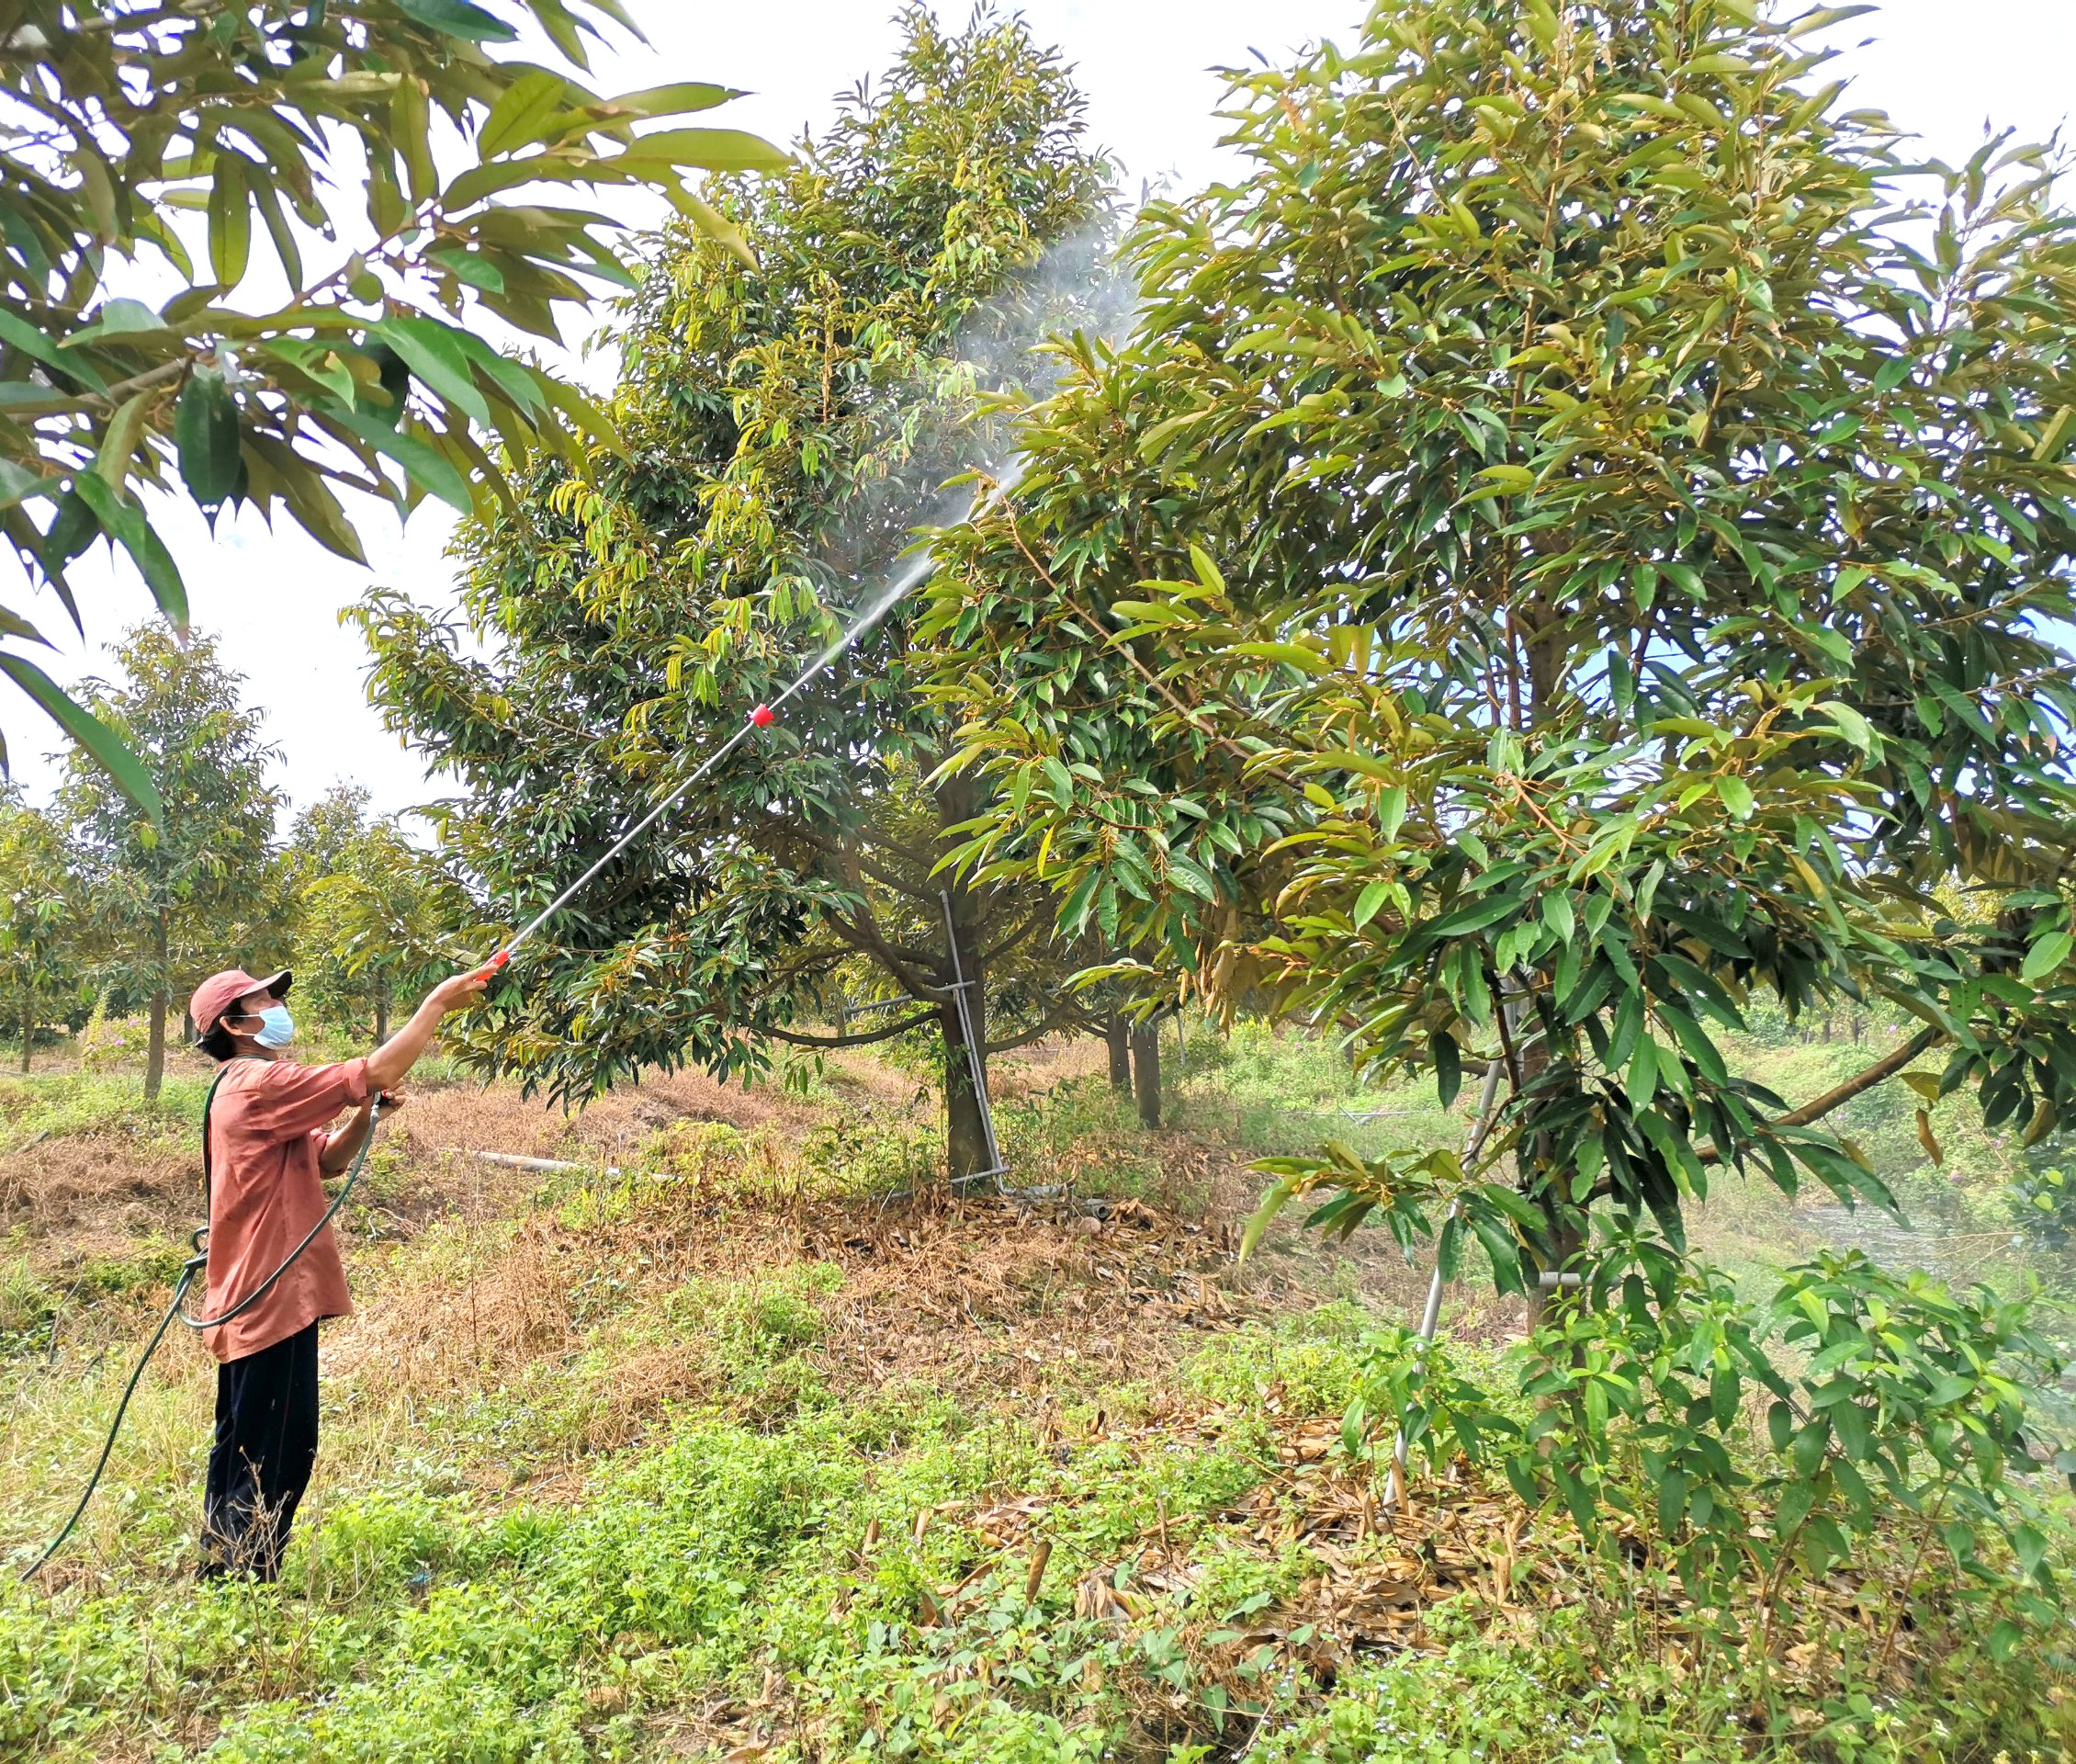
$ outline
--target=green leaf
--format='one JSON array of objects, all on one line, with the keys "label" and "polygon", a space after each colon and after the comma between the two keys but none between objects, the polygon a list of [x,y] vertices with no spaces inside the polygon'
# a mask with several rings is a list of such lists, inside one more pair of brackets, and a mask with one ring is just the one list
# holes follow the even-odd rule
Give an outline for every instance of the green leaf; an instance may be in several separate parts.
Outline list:
[{"label": "green leaf", "polygon": [[209,250],[214,280],[226,289],[233,288],[242,281],[249,264],[251,235],[251,202],[245,162],[235,153],[219,153],[209,200]]},{"label": "green leaf", "polygon": [[1435,939],[1463,936],[1484,929],[1519,910],[1522,903],[1518,897],[1500,891],[1452,910],[1420,929]]},{"label": "green leaf", "polygon": [[1829,718],[1851,744],[1863,753],[1872,755],[1876,740],[1872,729],[1865,717],[1851,707],[1831,700],[1813,707],[1813,713]]},{"label": "green leaf", "polygon": [[0,509],[11,507],[32,496],[59,494],[62,480],[56,475],[45,475],[10,459],[0,458]]},{"label": "green leaf", "polygon": [[461,470],[434,446],[401,428],[393,428],[378,416],[335,405],[324,408],[324,416],[401,466],[412,481],[465,514],[472,513],[474,504],[468,480]]},{"label": "green leaf", "polygon": [[1648,1107],[1656,1090],[1659,1071],[1659,1053],[1654,1040],[1646,1033],[1640,1039],[1628,1065],[1629,1102],[1632,1113],[1641,1113]]},{"label": "green leaf", "polygon": [[604,164],[648,161],[719,172],[780,173],[791,167],[792,157],[757,135],[738,130],[690,128],[660,131],[637,138],[622,154]]},{"label": "green leaf", "polygon": [[513,27],[467,0],[392,0],[398,10],[415,21],[443,34],[471,42],[502,42],[515,40],[519,32]]},{"label": "green leaf", "polygon": [[515,148],[529,144],[545,131],[545,126],[561,106],[569,87],[566,79],[547,70],[536,70],[514,81],[494,103],[476,140],[480,160],[487,160]]},{"label": "green leaf", "polygon": [[544,416],[550,407],[536,380],[524,366],[502,356],[479,337],[465,332],[457,334],[457,341],[467,359],[476,369],[485,375],[511,404],[532,420]]},{"label": "green leaf", "polygon": [[51,526],[44,537],[38,559],[47,578],[61,579],[65,566],[87,548],[102,529],[94,513],[75,488],[68,488],[61,496]]},{"label": "green leaf", "polygon": [[172,332],[157,312],[141,301],[130,298],[107,299],[96,311],[93,322],[65,337],[58,347],[70,350],[90,342],[153,335],[172,336]]},{"label": "green leaf", "polygon": [[184,633],[188,624],[188,606],[184,582],[170,553],[151,526],[141,507],[123,496],[93,470],[75,473],[73,486],[96,516],[103,529],[121,544],[137,565],[161,610]]},{"label": "green leaf", "polygon": [[1451,1106],[1460,1091],[1462,1074],[1460,1050],[1454,1037],[1445,1033],[1438,1033],[1432,1039],[1431,1056],[1436,1074],[1438,1097],[1440,1106],[1446,1109]]},{"label": "green leaf", "polygon": [[2020,978],[2029,983],[2038,983],[2059,970],[2068,959],[2072,948],[2076,948],[2076,935],[2067,931],[2057,931],[2038,938],[2031,946],[2021,968]]},{"label": "green leaf", "polygon": [[1724,774],[1716,780],[1717,792],[1733,818],[1741,821],[1749,820],[1754,808],[1754,798],[1750,787],[1742,777],[1732,774]]},{"label": "green leaf", "polygon": [[1247,1222],[1236,1260],[1244,1262],[1258,1246],[1269,1227],[1292,1198],[1304,1179],[1293,1175],[1281,1179],[1268,1190],[1257,1210]]},{"label": "green leaf", "polygon": [[105,432],[96,464],[96,473],[120,492],[127,481],[130,462],[142,435],[147,413],[159,393],[149,388],[131,395],[117,411]]},{"label": "green leaf", "polygon": [[461,281],[488,292],[501,294],[506,290],[506,281],[502,273],[494,263],[479,254],[457,248],[436,251],[430,254],[430,260],[442,266]]},{"label": "green leaf", "polygon": [[0,667],[108,772],[128,797],[144,812],[155,827],[162,823],[163,808],[157,788],[137,756],[110,728],[63,692],[48,675],[26,659],[0,652]]},{"label": "green leaf", "polygon": [[96,390],[106,390],[106,380],[90,363],[78,356],[61,354],[59,346],[45,334],[14,312],[0,307],[0,338]]},{"label": "green leaf", "polygon": [[[0,606],[0,635],[35,642],[54,650],[55,646],[47,639],[34,625],[4,606]],[[5,766],[4,743],[0,743],[0,770]]]},{"label": "green leaf", "polygon": [[700,234],[717,243],[747,268],[754,272],[760,268],[759,261],[742,232],[710,204],[694,193],[680,189],[671,192],[673,205],[691,220]]},{"label": "green leaf", "polygon": [[438,321],[421,317],[384,319],[372,327],[372,333],[391,346],[416,378],[447,403],[488,427],[491,424],[489,404],[473,381],[468,358],[455,330]]},{"label": "green leaf", "polygon": [[253,185],[253,198],[274,244],[288,288],[300,291],[303,281],[303,270],[299,246],[281,203],[278,190],[263,176]]},{"label": "green leaf", "polygon": [[364,352],[377,366],[379,384],[390,401],[386,404],[370,402],[369,412],[392,429],[398,426],[404,417],[411,387],[411,373],[401,356],[387,345],[376,339],[365,345]]},{"label": "green leaf", "polygon": [[683,82],[649,88],[616,96],[608,101],[609,107],[644,117],[682,114],[710,108],[747,95],[744,91],[705,82]]}]

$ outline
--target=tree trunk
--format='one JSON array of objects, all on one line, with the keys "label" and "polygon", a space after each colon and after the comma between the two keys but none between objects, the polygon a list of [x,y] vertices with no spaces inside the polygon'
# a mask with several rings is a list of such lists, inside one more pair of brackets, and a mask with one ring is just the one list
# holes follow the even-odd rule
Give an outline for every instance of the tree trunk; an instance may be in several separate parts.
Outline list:
[{"label": "tree trunk", "polygon": [[168,1000],[164,989],[154,993],[150,1002],[148,1047],[142,1095],[146,1103],[155,1103],[160,1094],[164,1069],[165,1036]]},{"label": "tree trunk", "polygon": [[[977,1175],[991,1169],[980,1098],[974,1085],[975,1056],[986,1081],[986,993],[980,944],[972,917],[973,899],[965,889],[951,890],[953,929],[959,969],[966,984],[965,994],[977,1047],[969,1056],[965,1023],[953,993],[940,1012],[944,1051],[943,1080],[946,1103],[947,1173],[953,1180]],[[952,983],[951,962],[947,961],[943,982]]]},{"label": "tree trunk", "polygon": [[1104,1032],[1108,1048],[1110,1082],[1113,1090],[1122,1095],[1130,1095],[1132,1089],[1130,1027],[1122,1013],[1113,1012],[1105,1019]]},{"label": "tree trunk", "polygon": [[32,1000],[26,993],[22,1004],[21,1024],[22,1041],[20,1070],[23,1075],[28,1075],[31,1069],[31,1054],[35,1023]]},{"label": "tree trunk", "polygon": [[158,982],[150,1003],[148,1048],[143,1093],[146,1103],[155,1103],[159,1097],[164,1070],[166,1021],[169,1003],[168,936],[165,915],[162,912],[156,920],[154,944]]},{"label": "tree trunk", "polygon": [[389,990],[386,978],[378,977],[375,982],[374,1022],[374,1041],[378,1047],[389,1039]]},{"label": "tree trunk", "polygon": [[1156,1018],[1132,1023],[1130,1032],[1134,1098],[1140,1125],[1149,1129],[1157,1129],[1161,1124],[1159,1032]]}]

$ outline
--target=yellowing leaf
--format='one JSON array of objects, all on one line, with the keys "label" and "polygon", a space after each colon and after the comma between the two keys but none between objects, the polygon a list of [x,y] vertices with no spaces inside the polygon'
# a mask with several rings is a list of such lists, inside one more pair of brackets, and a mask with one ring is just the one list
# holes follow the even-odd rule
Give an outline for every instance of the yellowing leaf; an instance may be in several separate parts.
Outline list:
[{"label": "yellowing leaf", "polygon": [[1935,1166],[1943,1165],[1944,1159],[1943,1149],[1934,1133],[1929,1114],[1924,1109],[1915,1111],[1916,1136],[1921,1146]]}]

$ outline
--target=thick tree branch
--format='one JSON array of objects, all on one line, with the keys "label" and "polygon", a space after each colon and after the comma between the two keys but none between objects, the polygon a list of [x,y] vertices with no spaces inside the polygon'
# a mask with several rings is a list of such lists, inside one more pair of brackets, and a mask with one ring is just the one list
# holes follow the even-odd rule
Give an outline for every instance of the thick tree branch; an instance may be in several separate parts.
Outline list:
[{"label": "thick tree branch", "polygon": [[1021,926],[995,944],[980,952],[980,959],[985,963],[990,963],[1012,950],[1030,937],[1049,917],[1040,909],[1027,918]]},{"label": "thick tree branch", "polygon": [[913,994],[928,993],[940,989],[935,983],[937,976],[933,966],[926,964],[923,969],[931,977],[926,980],[920,970],[892,947],[879,931],[868,903],[863,903],[857,913],[843,922],[851,930],[855,946],[874,957],[907,992]]},{"label": "thick tree branch", "polygon": [[1087,1029],[1093,1026],[1093,1019],[1073,1009],[1063,1007],[1033,1028],[1010,1038],[987,1043],[985,1051],[989,1056],[1020,1048],[1044,1039],[1062,1028],[1076,1027]]},{"label": "thick tree branch", "polygon": [[[1841,1084],[1767,1125],[1772,1128],[1795,1127],[1810,1125],[1899,1072],[1919,1056],[1946,1038],[1946,1031],[1929,1025],[1891,1052]],[[1697,1155],[1703,1164],[1720,1162],[1724,1155],[1712,1144],[1697,1148]]]},{"label": "thick tree branch", "polygon": [[940,1013],[933,1009],[874,1030],[826,1037],[804,1035],[773,1027],[768,1027],[759,1032],[795,1046],[821,1049],[853,1047],[890,1039],[909,1030],[935,1021]]},{"label": "thick tree branch", "polygon": [[846,862],[893,892],[913,900],[935,905],[935,891],[905,882],[881,864],[875,862],[857,848],[857,842],[847,846],[828,839],[804,827],[797,826],[788,830],[790,835],[827,857],[841,863]]},{"label": "thick tree branch", "polygon": [[1946,1032],[1928,1025],[1907,1042],[1849,1080],[1775,1122],[1775,1126],[1800,1126],[1811,1123],[1890,1077],[1920,1055],[1946,1037]]}]

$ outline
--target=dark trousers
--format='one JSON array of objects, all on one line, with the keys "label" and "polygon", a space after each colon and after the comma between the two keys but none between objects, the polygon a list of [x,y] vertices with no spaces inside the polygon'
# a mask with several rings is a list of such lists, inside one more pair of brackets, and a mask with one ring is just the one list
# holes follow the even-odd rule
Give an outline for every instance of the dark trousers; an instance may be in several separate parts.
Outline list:
[{"label": "dark trousers", "polygon": [[311,1476],[319,1442],[318,1325],[314,1322],[274,1346],[220,1366],[214,1436],[208,1471],[202,1538],[205,1576],[235,1574],[270,1582],[277,1577],[291,1521]]}]

